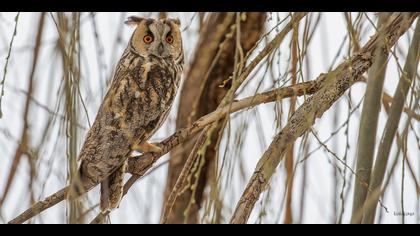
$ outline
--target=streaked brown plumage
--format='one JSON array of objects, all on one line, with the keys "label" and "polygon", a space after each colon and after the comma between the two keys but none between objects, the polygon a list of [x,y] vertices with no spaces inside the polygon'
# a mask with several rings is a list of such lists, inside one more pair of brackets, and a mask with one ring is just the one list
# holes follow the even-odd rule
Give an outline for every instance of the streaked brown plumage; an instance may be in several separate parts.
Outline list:
[{"label": "streaked brown plumage", "polygon": [[[79,157],[81,161],[80,172],[81,182],[85,191],[101,182],[101,211],[106,211],[118,207],[122,195],[123,179],[127,164],[127,158],[133,150],[144,151],[159,151],[159,148],[146,142],[162,124],[167,116],[176,94],[181,76],[183,63],[183,51],[179,21],[172,19],[162,19],[158,20],[130,17],[126,23],[137,26],[119,62],[111,85],[100,107],[95,120],[87,135]],[[152,37],[151,43],[148,36]]]}]

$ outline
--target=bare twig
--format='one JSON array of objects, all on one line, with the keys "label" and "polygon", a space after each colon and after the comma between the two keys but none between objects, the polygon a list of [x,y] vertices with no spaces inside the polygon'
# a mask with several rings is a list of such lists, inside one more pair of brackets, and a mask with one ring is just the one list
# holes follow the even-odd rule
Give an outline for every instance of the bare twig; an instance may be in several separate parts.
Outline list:
[{"label": "bare twig", "polygon": [[164,207],[164,208],[161,219],[161,223],[166,223],[167,220],[169,215],[170,214],[174,204],[177,197],[181,192],[181,188],[183,187],[186,180],[189,174],[190,169],[192,168],[197,159],[192,157],[193,156],[199,151],[197,150],[202,144],[205,140],[205,139],[200,138],[205,135],[206,131],[206,129],[205,129],[201,132],[200,136],[199,141],[201,140],[201,142],[196,142],[185,164],[168,198]]},{"label": "bare twig", "polygon": [[13,33],[9,46],[8,55],[7,53],[6,62],[4,68],[3,78],[0,84],[2,86],[1,90],[0,99],[0,119],[1,119],[3,115],[1,106],[2,98],[4,95],[4,88],[7,71],[7,69],[11,53],[14,40],[17,33],[17,28],[20,12],[18,12],[15,18],[15,25]]}]

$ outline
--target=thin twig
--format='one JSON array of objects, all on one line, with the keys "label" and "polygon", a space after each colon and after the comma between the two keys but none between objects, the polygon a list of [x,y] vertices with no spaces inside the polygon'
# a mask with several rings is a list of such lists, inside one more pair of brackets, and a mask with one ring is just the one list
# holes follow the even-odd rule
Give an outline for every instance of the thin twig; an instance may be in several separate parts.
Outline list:
[{"label": "thin twig", "polygon": [[1,107],[2,102],[2,98],[4,95],[4,86],[6,78],[7,70],[8,65],[11,53],[14,40],[17,33],[17,28],[20,12],[18,12],[15,18],[15,25],[13,33],[9,46],[8,55],[7,53],[6,62],[4,68],[3,78],[0,84],[2,86],[1,90],[0,99],[0,119],[1,119],[3,115],[2,110],[2,105]]}]

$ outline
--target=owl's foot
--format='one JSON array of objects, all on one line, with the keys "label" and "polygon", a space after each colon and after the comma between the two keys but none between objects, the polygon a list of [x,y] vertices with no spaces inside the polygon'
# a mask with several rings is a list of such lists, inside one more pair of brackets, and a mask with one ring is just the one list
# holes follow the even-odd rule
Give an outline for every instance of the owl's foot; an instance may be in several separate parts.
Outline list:
[{"label": "owl's foot", "polygon": [[163,151],[162,148],[158,147],[155,143],[153,143],[144,142],[133,146],[132,149],[139,152],[146,153],[150,152],[154,153],[158,153]]}]

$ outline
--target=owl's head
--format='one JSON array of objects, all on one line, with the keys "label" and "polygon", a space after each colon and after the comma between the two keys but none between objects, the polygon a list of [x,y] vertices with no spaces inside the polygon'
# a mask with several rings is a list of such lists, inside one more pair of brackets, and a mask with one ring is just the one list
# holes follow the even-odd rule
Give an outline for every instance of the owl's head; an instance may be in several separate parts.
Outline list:
[{"label": "owl's head", "polygon": [[173,59],[177,59],[183,52],[180,25],[180,21],[177,19],[171,19],[169,18],[156,20],[149,18],[148,19],[139,17],[132,16],[127,19],[126,24],[137,26],[131,39],[131,44],[138,54],[145,57],[152,55],[159,57],[166,58],[172,57]]}]

